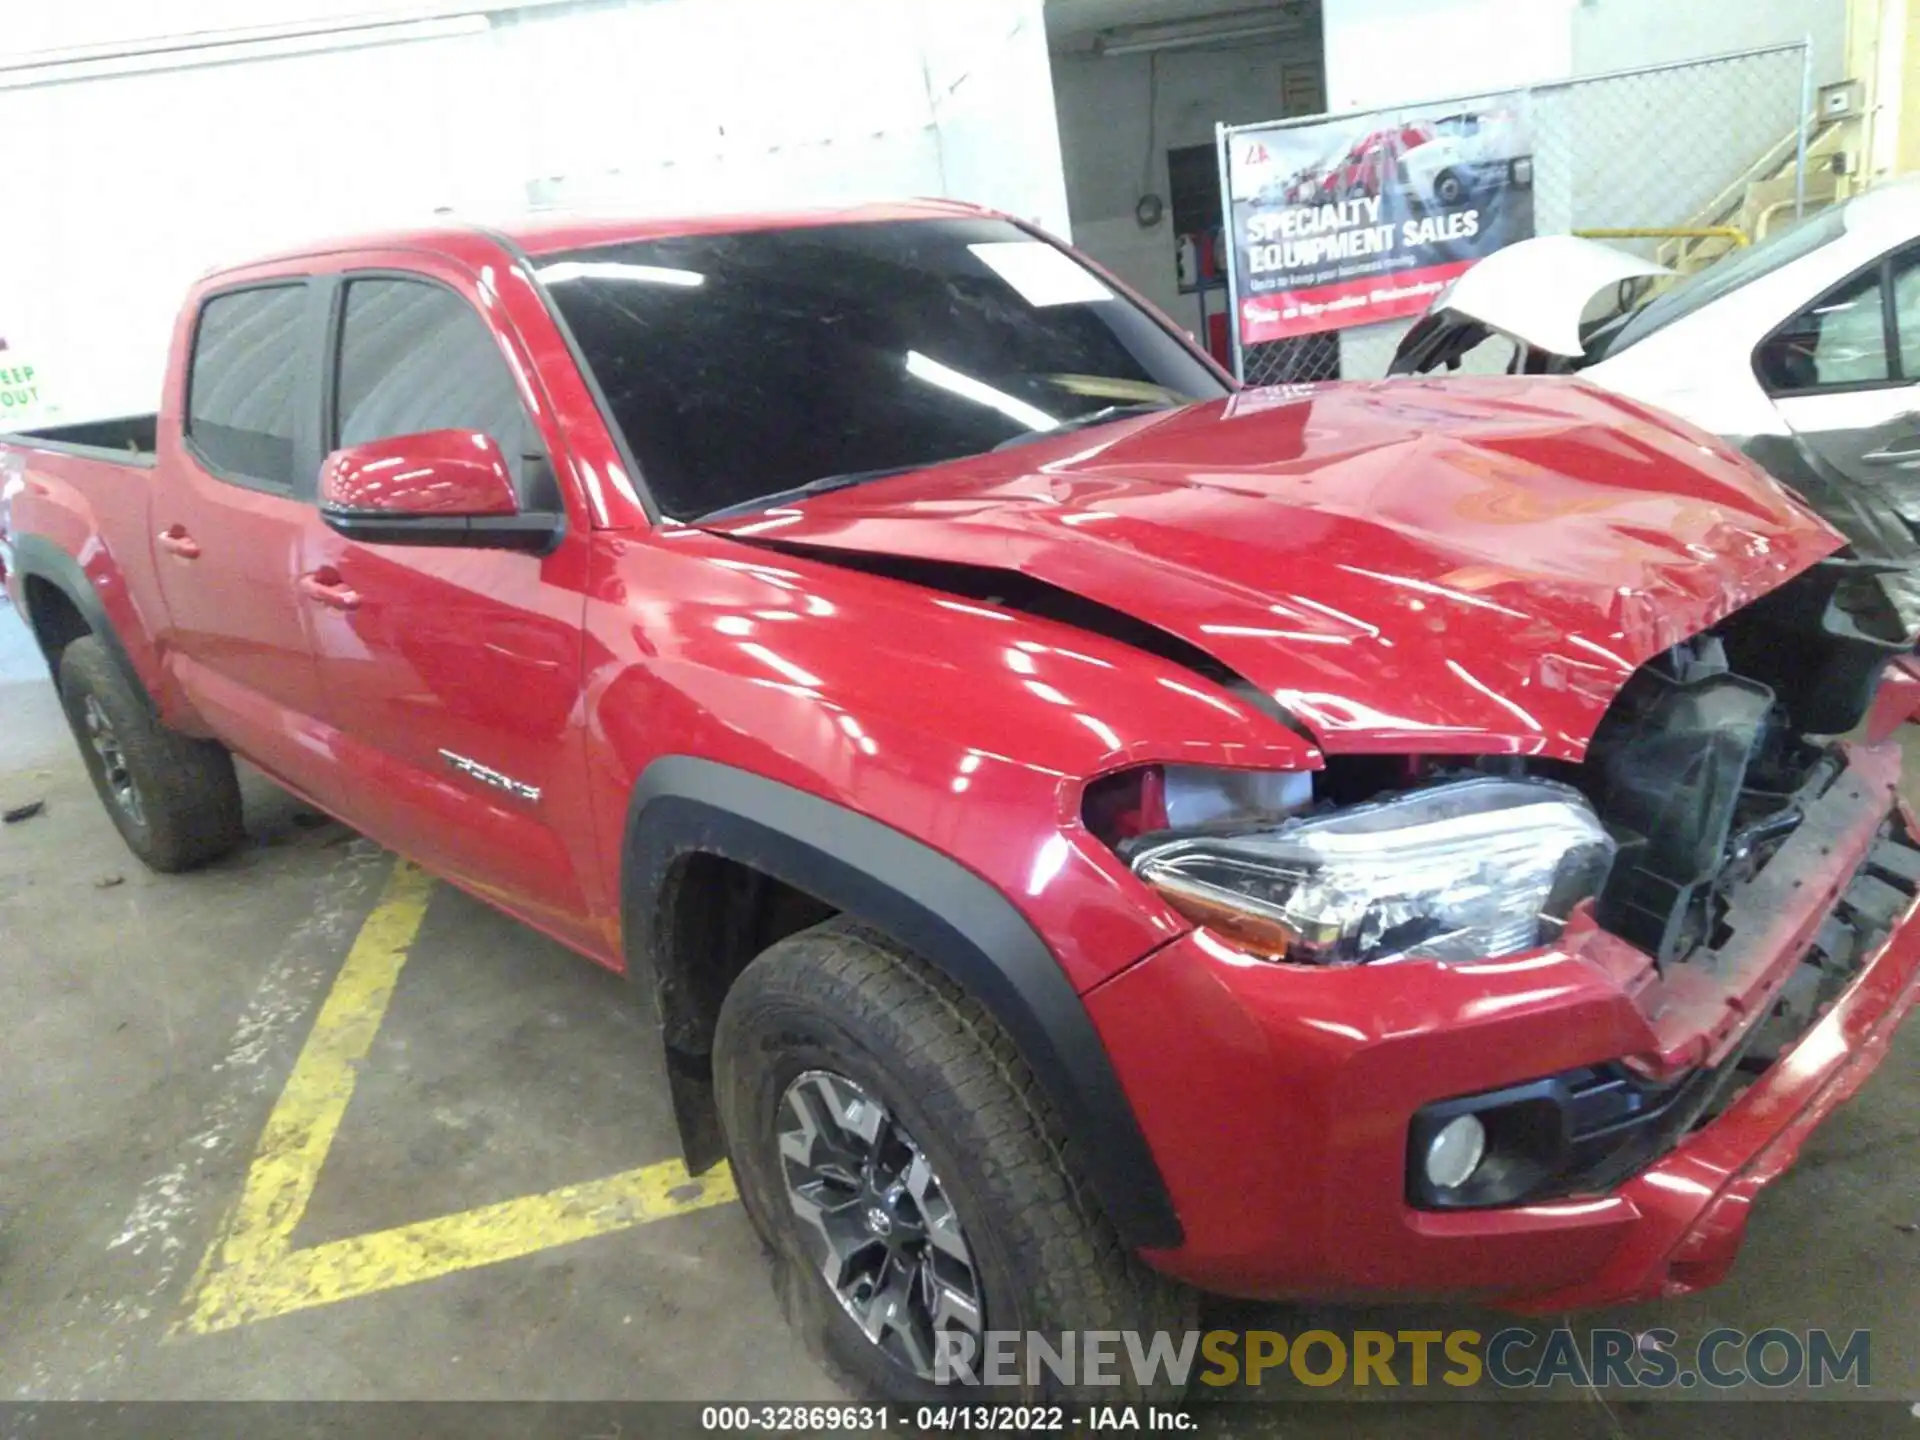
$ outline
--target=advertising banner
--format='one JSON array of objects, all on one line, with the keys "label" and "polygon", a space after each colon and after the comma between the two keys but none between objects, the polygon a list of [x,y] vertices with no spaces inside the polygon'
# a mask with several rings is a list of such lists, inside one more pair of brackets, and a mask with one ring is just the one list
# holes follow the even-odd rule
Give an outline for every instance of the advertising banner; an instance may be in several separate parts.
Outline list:
[{"label": "advertising banner", "polygon": [[1467,101],[1347,116],[1317,124],[1235,130],[1227,154],[1242,342],[1248,345],[1418,315],[1445,284],[1481,257],[1533,234],[1533,137],[1525,91]]}]

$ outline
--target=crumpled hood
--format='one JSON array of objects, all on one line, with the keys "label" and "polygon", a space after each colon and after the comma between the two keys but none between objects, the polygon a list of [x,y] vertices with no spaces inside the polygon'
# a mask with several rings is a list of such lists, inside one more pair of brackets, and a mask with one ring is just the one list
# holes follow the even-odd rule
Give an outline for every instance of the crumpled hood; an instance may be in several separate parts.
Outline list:
[{"label": "crumpled hood", "polygon": [[1016,571],[1149,623],[1206,651],[1284,705],[1331,752],[1526,753],[1578,759],[1607,705],[1637,665],[1719,620],[1840,547],[1841,539],[1754,467],[1699,431],[1575,381],[1500,377],[1265,390],[961,460],[705,528],[829,558],[845,551]]}]

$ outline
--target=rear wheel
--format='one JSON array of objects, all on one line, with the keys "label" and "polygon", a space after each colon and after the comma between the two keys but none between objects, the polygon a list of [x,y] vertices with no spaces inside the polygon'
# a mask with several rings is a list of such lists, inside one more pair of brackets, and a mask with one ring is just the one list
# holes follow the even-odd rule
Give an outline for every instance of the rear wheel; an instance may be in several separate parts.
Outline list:
[{"label": "rear wheel", "polygon": [[[983,1009],[935,971],[879,934],[842,917],[780,941],[749,965],[726,996],[714,1043],[716,1096],[742,1201],[767,1245],[786,1315],[835,1376],[863,1395],[906,1401],[971,1394],[955,1380],[985,1376],[985,1331],[1038,1332],[1055,1351],[1090,1330],[1183,1332],[1195,1323],[1195,1296],[1147,1269],[1127,1251],[1079,1178],[1072,1154],[1011,1042]],[[1000,1397],[1030,1401],[1173,1399],[1180,1391],[1163,1377],[1137,1378],[1121,1356],[1119,1386],[1069,1383],[1044,1365],[1029,1371],[1025,1340],[1015,1345],[1017,1380]]]},{"label": "rear wheel", "polygon": [[174,872],[200,865],[232,849],[244,835],[240,792],[231,756],[220,744],[185,737],[161,725],[96,635],[69,642],[61,655],[58,677],[61,700],[93,784],[122,838],[140,859],[157,871]]}]

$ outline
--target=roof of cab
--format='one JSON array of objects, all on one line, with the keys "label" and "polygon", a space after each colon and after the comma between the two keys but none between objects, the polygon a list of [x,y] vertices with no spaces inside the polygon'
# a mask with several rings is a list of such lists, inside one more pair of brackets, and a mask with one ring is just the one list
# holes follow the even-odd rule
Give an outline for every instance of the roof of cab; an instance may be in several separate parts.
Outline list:
[{"label": "roof of cab", "polygon": [[730,233],[752,230],[798,229],[830,224],[895,221],[993,214],[979,206],[948,200],[913,200],[856,206],[773,212],[720,213],[698,216],[587,215],[561,212],[529,214],[490,228],[510,238],[531,256],[594,246],[691,235]]},{"label": "roof of cab", "polygon": [[327,238],[219,267],[213,273],[277,265],[319,255],[366,250],[420,250],[445,253],[452,242],[482,233],[503,237],[528,255],[538,256],[584,248],[683,236],[777,229],[798,229],[824,225],[994,215],[999,213],[960,201],[921,199],[854,206],[770,212],[740,211],[691,216],[630,213],[533,212],[496,220],[448,214],[427,225]]}]

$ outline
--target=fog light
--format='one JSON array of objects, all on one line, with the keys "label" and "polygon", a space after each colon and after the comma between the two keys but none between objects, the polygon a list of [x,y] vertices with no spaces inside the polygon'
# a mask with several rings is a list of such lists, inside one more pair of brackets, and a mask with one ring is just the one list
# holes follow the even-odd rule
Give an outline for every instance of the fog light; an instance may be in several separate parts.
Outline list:
[{"label": "fog light", "polygon": [[1450,1121],[1433,1136],[1426,1149],[1425,1168],[1428,1181],[1436,1189],[1451,1189],[1462,1185],[1473,1175],[1485,1154],[1486,1134],[1482,1121],[1473,1114],[1464,1114]]}]

